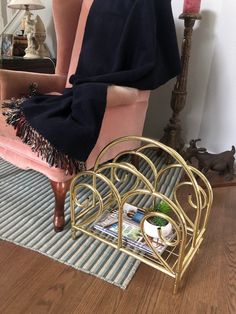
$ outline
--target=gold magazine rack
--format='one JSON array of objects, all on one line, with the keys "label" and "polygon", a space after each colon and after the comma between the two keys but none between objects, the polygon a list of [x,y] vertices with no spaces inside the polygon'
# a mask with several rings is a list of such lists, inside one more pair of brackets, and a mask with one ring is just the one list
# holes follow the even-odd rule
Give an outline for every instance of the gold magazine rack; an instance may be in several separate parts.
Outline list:
[{"label": "gold magazine rack", "polygon": [[[182,157],[173,149],[155,140],[136,136],[128,136],[117,139],[105,147],[99,155],[93,169],[79,173],[72,181],[70,197],[72,235],[75,240],[78,232],[82,232],[130,255],[144,263],[159,270],[175,279],[174,284],[174,292],[176,294],[180,281],[198,250],[204,238],[213,199],[212,189],[208,181],[201,172],[186,163]],[[150,255],[136,247],[130,245],[123,237],[123,207],[127,203],[142,209],[145,213],[140,223],[141,232],[146,245],[151,249]],[[154,216],[162,217],[172,225],[173,236],[170,240],[162,234],[161,228],[157,229],[159,242],[166,248],[161,255],[153,244],[152,239],[145,233],[144,222]],[[94,225],[105,211],[118,211],[118,226],[117,237],[111,237],[95,229]],[[176,170],[181,171],[181,180],[176,181],[169,196],[162,192],[160,184],[168,173],[170,178]],[[137,149],[124,151],[118,155],[110,162],[101,164],[104,154],[118,145],[123,148],[128,141]],[[172,210],[168,215],[151,209],[157,201],[165,201]],[[168,162],[159,167],[150,156],[154,154],[162,161],[164,157]]]}]

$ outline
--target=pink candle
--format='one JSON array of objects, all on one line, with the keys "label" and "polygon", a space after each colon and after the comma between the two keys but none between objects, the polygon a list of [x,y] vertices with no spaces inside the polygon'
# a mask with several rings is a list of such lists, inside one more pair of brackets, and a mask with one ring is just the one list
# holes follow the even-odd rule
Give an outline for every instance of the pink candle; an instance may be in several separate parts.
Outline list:
[{"label": "pink candle", "polygon": [[184,4],[183,13],[199,13],[200,9],[201,0],[184,0]]}]

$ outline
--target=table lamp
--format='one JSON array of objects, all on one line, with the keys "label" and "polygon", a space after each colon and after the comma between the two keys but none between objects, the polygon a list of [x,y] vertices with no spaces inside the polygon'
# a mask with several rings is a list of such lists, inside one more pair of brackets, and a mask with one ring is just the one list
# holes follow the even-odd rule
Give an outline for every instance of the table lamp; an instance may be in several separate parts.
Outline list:
[{"label": "table lamp", "polygon": [[25,54],[24,58],[32,59],[39,58],[41,57],[36,53],[35,46],[34,38],[35,32],[35,20],[31,18],[32,14],[29,10],[36,10],[45,8],[46,7],[42,4],[41,0],[12,0],[8,3],[8,7],[14,9],[25,10],[24,23],[24,33],[27,37],[28,46],[25,50]]}]

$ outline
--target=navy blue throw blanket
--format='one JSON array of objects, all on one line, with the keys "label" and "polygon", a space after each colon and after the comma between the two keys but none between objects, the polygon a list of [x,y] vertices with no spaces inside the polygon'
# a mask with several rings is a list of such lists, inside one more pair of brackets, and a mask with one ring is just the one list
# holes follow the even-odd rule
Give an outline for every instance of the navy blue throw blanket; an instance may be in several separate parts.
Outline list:
[{"label": "navy blue throw blanket", "polygon": [[60,96],[52,96],[44,95],[20,99],[10,104],[4,104],[7,123],[13,125],[18,136],[45,160],[52,166],[61,168],[72,174],[80,171],[96,143],[100,130],[106,106],[107,89],[109,85],[116,85],[132,87],[144,90],[156,88],[178,74],[180,67],[180,61],[170,0],[94,0],[88,16],[81,52],[76,72],[71,77],[72,88],[65,89],[64,93]]}]

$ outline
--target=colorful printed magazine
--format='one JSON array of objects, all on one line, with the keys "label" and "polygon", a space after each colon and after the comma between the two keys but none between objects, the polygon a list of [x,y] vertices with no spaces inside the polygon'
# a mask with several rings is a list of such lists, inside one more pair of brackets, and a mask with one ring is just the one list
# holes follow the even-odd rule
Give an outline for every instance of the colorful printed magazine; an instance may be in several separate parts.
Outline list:
[{"label": "colorful printed magazine", "polygon": [[[125,204],[124,208],[123,217],[123,238],[124,242],[135,248],[140,250],[144,252],[144,253],[153,254],[153,250],[149,247],[142,234],[140,226],[140,222],[144,215],[144,212],[138,208],[129,204]],[[95,223],[93,226],[93,228],[103,233],[111,236],[117,239],[118,231],[118,211],[109,212],[107,209]],[[166,245],[161,244],[158,238],[149,238],[152,243],[158,254],[162,254],[166,250]],[[172,234],[167,237],[168,241],[175,236]]]}]

